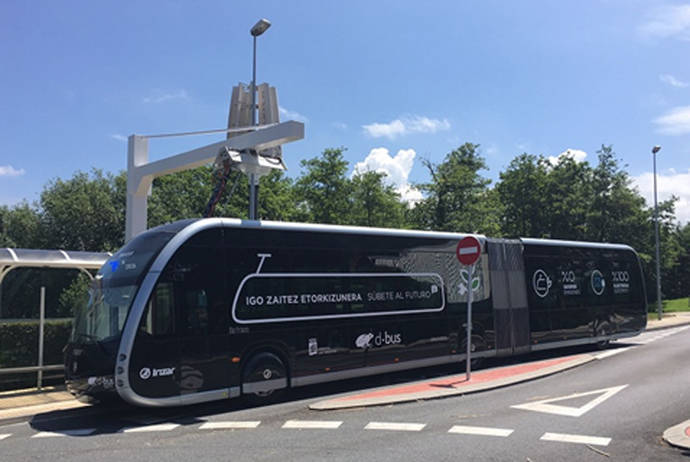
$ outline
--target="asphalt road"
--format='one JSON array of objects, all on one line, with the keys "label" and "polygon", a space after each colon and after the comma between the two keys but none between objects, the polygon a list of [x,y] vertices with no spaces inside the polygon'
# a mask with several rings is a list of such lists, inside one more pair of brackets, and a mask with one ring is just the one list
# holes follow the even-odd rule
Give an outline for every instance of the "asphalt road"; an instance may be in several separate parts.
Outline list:
[{"label": "asphalt road", "polygon": [[[389,380],[418,379],[420,374],[437,374],[445,371],[437,369],[302,390],[290,400],[276,405],[253,408],[234,402],[171,410],[142,410],[117,407],[105,413],[61,412],[36,417],[32,422],[0,427],[0,461],[51,460],[100,461],[237,460],[248,461],[337,460],[362,462],[400,460],[452,461],[467,460],[513,461],[606,460],[644,461],[689,460],[690,453],[668,446],[660,439],[664,429],[690,418],[690,329],[686,327],[646,333],[626,343],[619,342],[608,357],[549,377],[487,392],[444,399],[380,407],[320,412],[307,410],[307,404],[335,393],[372,384],[377,386]],[[558,354],[573,354],[570,349]]]}]

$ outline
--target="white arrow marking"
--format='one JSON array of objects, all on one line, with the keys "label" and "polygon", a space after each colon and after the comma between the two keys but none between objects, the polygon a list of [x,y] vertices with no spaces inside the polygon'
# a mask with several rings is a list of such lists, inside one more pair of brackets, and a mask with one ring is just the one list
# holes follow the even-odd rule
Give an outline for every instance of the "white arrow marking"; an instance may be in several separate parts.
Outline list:
[{"label": "white arrow marking", "polygon": [[[513,408],[531,411],[576,417],[581,416],[628,386],[627,384],[620,386],[607,388],[586,392],[573,394],[566,396],[517,405],[510,406]],[[597,394],[601,395],[580,407],[575,407],[551,404],[550,403],[572,399]]]},{"label": "white arrow marking", "polygon": [[0,440],[2,440],[9,437],[10,436],[12,435],[10,434],[0,434]]}]

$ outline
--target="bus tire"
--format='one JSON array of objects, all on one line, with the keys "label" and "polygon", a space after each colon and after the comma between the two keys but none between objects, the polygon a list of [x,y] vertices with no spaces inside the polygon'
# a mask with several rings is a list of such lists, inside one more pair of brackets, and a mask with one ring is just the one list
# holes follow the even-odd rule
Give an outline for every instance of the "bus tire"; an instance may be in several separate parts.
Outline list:
[{"label": "bus tire", "polygon": [[[607,336],[610,329],[610,324],[606,321],[597,321],[595,329],[595,335],[598,337]],[[610,343],[610,338],[605,340],[601,340],[596,342],[596,347],[601,350],[609,347]]]},{"label": "bus tire", "polygon": [[275,354],[268,352],[262,352],[252,356],[243,369],[242,380],[242,393],[247,401],[252,404],[266,404],[274,402],[283,396],[288,385],[288,379],[287,368],[281,359]]},{"label": "bus tire", "polygon": [[[474,333],[471,337],[471,354],[476,351],[479,352],[486,350],[486,344],[482,336]],[[478,368],[482,366],[484,362],[484,358],[477,358],[471,356],[470,363],[472,369]],[[466,346],[467,338],[465,335],[461,342],[458,346],[458,351],[462,353],[466,353]],[[462,360],[462,365],[463,371],[466,366],[466,360]]]}]

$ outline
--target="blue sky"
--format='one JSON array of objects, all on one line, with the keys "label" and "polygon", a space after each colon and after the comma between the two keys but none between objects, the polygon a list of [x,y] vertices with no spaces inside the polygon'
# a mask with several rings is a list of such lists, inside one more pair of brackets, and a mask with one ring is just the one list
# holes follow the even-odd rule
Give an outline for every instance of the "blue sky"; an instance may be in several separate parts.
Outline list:
[{"label": "blue sky", "polygon": [[[264,16],[273,25],[258,41],[258,80],[277,87],[282,119],[305,121],[305,139],[284,146],[284,159],[292,176],[300,174],[299,160],[317,156],[324,148],[344,146],[350,167],[387,169],[394,184],[409,197],[415,197],[410,185],[428,179],[420,159],[440,162],[448,151],[467,141],[478,143],[490,169],[483,174],[494,180],[515,156],[523,152],[555,157],[568,150],[576,158],[596,163],[596,152],[602,144],[612,144],[644,196],[651,199],[652,145],[663,145],[658,160],[660,197],[681,196],[677,216],[685,223],[690,217],[690,3],[625,0],[587,1],[465,1],[461,2],[347,1],[161,2],[24,1],[4,0],[0,7],[0,205],[36,200],[45,184],[56,177],[69,178],[76,171],[96,167],[113,173],[126,168],[126,137],[133,133],[148,134],[221,128],[226,124],[231,87],[251,79],[251,25]],[[151,141],[151,159],[161,158],[222,139],[216,136]]]}]

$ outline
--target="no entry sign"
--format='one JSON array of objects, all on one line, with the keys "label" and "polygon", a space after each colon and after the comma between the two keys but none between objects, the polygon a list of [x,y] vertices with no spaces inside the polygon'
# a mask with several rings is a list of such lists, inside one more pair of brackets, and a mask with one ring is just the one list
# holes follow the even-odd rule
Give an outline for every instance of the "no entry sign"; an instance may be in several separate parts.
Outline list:
[{"label": "no entry sign", "polygon": [[474,236],[469,236],[462,239],[457,245],[456,254],[459,261],[465,265],[473,265],[479,258],[481,250],[481,244]]}]

